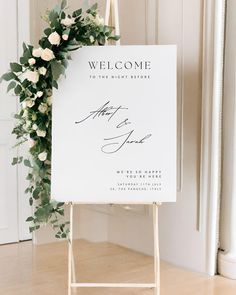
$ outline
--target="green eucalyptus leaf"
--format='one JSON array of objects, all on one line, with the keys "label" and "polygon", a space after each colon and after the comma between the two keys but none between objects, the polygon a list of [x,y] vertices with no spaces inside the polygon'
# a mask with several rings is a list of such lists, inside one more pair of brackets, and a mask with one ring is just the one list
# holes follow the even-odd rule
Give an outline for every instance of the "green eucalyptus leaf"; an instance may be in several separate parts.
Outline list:
[{"label": "green eucalyptus leaf", "polygon": [[30,187],[29,187],[25,189],[25,194],[29,193],[31,191]]},{"label": "green eucalyptus leaf", "polygon": [[61,8],[62,10],[66,8],[67,4],[67,0],[63,0],[61,3]]},{"label": "green eucalyptus leaf", "polygon": [[15,81],[11,81],[8,86],[7,88],[7,92],[8,92],[14,88],[15,88],[16,84],[16,82]]},{"label": "green eucalyptus leaf", "polygon": [[34,220],[35,219],[31,216],[27,218],[26,221],[26,222],[30,222]]},{"label": "green eucalyptus leaf", "polygon": [[8,81],[9,81],[15,78],[16,76],[13,72],[10,72],[3,74],[0,79],[0,84],[3,80]]},{"label": "green eucalyptus leaf", "polygon": [[27,50],[27,45],[23,42],[22,47],[24,52],[25,51]]},{"label": "green eucalyptus leaf", "polygon": [[22,66],[20,64],[16,63],[10,63],[10,67],[13,73],[14,72],[22,72]]},{"label": "green eucalyptus leaf", "polygon": [[27,159],[25,159],[24,162],[24,164],[26,167],[33,168],[29,160]]},{"label": "green eucalyptus leaf", "polygon": [[33,198],[31,197],[30,196],[29,201],[30,206],[34,205],[33,204]]},{"label": "green eucalyptus leaf", "polygon": [[18,157],[14,157],[12,161],[12,165],[14,165],[18,164]]},{"label": "green eucalyptus leaf", "polygon": [[20,57],[20,63],[23,65],[27,63],[28,61],[29,60],[24,57]]},{"label": "green eucalyptus leaf", "polygon": [[86,12],[89,13],[93,13],[97,10],[98,6],[98,4],[96,3],[90,7]]},{"label": "green eucalyptus leaf", "polygon": [[32,180],[33,179],[33,175],[30,173],[29,173],[26,178],[26,180]]},{"label": "green eucalyptus leaf", "polygon": [[18,84],[15,88],[14,91],[16,95],[20,95],[21,91],[22,91],[22,87]]},{"label": "green eucalyptus leaf", "polygon": [[58,21],[59,16],[58,11],[53,10],[49,13],[49,17],[50,25],[51,27],[55,27],[55,26]]},{"label": "green eucalyptus leaf", "polygon": [[68,67],[68,61],[65,59],[64,58],[61,62],[65,69],[66,68]]},{"label": "green eucalyptus leaf", "polygon": [[45,35],[48,36],[52,33],[52,29],[50,28],[46,28],[44,31]]},{"label": "green eucalyptus leaf", "polygon": [[82,9],[77,9],[79,10],[74,11],[72,15],[73,17],[77,17],[81,15],[82,13]]},{"label": "green eucalyptus leaf", "polygon": [[29,227],[30,234],[31,233],[35,230],[35,227]]},{"label": "green eucalyptus leaf", "polygon": [[61,6],[60,5],[56,5],[53,10],[53,11],[57,13],[59,17],[59,13],[61,12]]},{"label": "green eucalyptus leaf", "polygon": [[52,87],[55,87],[53,88],[58,89],[58,84],[54,79],[52,82]]},{"label": "green eucalyptus leaf", "polygon": [[60,75],[65,74],[65,69],[63,65],[59,62],[57,60],[53,60],[51,63],[51,67],[53,79],[57,81],[59,79]]},{"label": "green eucalyptus leaf", "polygon": [[120,36],[118,35],[114,36],[110,36],[109,35],[108,40],[112,40],[116,41],[120,40]]},{"label": "green eucalyptus leaf", "polygon": [[39,195],[41,191],[41,189],[42,188],[38,187],[34,189],[36,190],[33,191],[33,197],[35,200],[39,199]]},{"label": "green eucalyptus leaf", "polygon": [[64,11],[62,11],[61,14],[61,19],[65,19],[66,15]]},{"label": "green eucalyptus leaf", "polygon": [[57,204],[57,208],[64,206],[65,203],[63,202],[58,202]]}]

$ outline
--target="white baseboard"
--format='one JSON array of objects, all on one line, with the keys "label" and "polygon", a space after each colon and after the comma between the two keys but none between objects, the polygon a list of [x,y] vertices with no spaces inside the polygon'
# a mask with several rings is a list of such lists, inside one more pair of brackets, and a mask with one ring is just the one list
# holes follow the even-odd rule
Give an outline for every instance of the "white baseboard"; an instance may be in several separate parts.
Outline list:
[{"label": "white baseboard", "polygon": [[218,270],[219,274],[230,279],[235,279],[236,281],[236,255],[229,252],[228,253],[220,252],[218,256]]}]

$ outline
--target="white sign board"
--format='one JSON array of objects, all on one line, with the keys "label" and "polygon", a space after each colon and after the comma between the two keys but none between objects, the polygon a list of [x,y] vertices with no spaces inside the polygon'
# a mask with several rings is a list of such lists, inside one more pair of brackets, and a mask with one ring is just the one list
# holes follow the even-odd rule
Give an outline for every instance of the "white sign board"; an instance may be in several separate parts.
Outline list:
[{"label": "white sign board", "polygon": [[59,90],[54,92],[53,110],[52,177],[52,198],[61,201],[69,201],[81,203],[135,203],[172,202],[176,200],[176,45],[166,46],[124,46],[84,47],[73,54],[66,76],[60,81]]}]

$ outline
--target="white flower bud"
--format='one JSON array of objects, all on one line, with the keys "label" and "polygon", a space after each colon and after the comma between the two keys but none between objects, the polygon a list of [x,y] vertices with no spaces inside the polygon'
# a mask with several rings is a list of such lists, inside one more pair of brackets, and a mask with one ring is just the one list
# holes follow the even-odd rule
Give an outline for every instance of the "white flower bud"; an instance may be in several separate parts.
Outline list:
[{"label": "white flower bud", "polygon": [[47,158],[47,152],[43,151],[45,152],[41,152],[38,156],[38,159],[41,161],[45,161]]},{"label": "white flower bud", "polygon": [[69,34],[63,34],[62,37],[63,40],[66,41],[67,41],[69,36],[67,35]]},{"label": "white flower bud", "polygon": [[44,67],[40,67],[38,70],[39,74],[44,76],[45,74],[46,76],[47,69]]},{"label": "white flower bud", "polygon": [[37,61],[33,58],[30,58],[28,61],[29,65],[34,65],[36,62]]},{"label": "white flower bud", "polygon": [[39,137],[45,137],[46,135],[46,131],[38,129],[37,130],[36,132]]},{"label": "white flower bud", "polygon": [[37,117],[37,116],[34,112],[31,117],[32,121],[36,121]]},{"label": "white flower bud", "polygon": [[41,97],[43,96],[43,91],[38,91],[36,94],[36,96],[40,98]]}]

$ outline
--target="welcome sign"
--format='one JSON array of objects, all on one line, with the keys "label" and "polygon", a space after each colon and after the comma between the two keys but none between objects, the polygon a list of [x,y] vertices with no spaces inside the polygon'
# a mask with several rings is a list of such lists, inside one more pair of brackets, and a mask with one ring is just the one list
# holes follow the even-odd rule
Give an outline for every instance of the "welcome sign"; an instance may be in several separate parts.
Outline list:
[{"label": "welcome sign", "polygon": [[171,202],[176,200],[176,46],[124,46],[84,47],[72,55],[73,61],[68,68],[66,77],[60,83],[60,89],[54,92],[53,115],[52,176],[52,197],[59,201],[69,201],[81,203],[136,203]]}]

